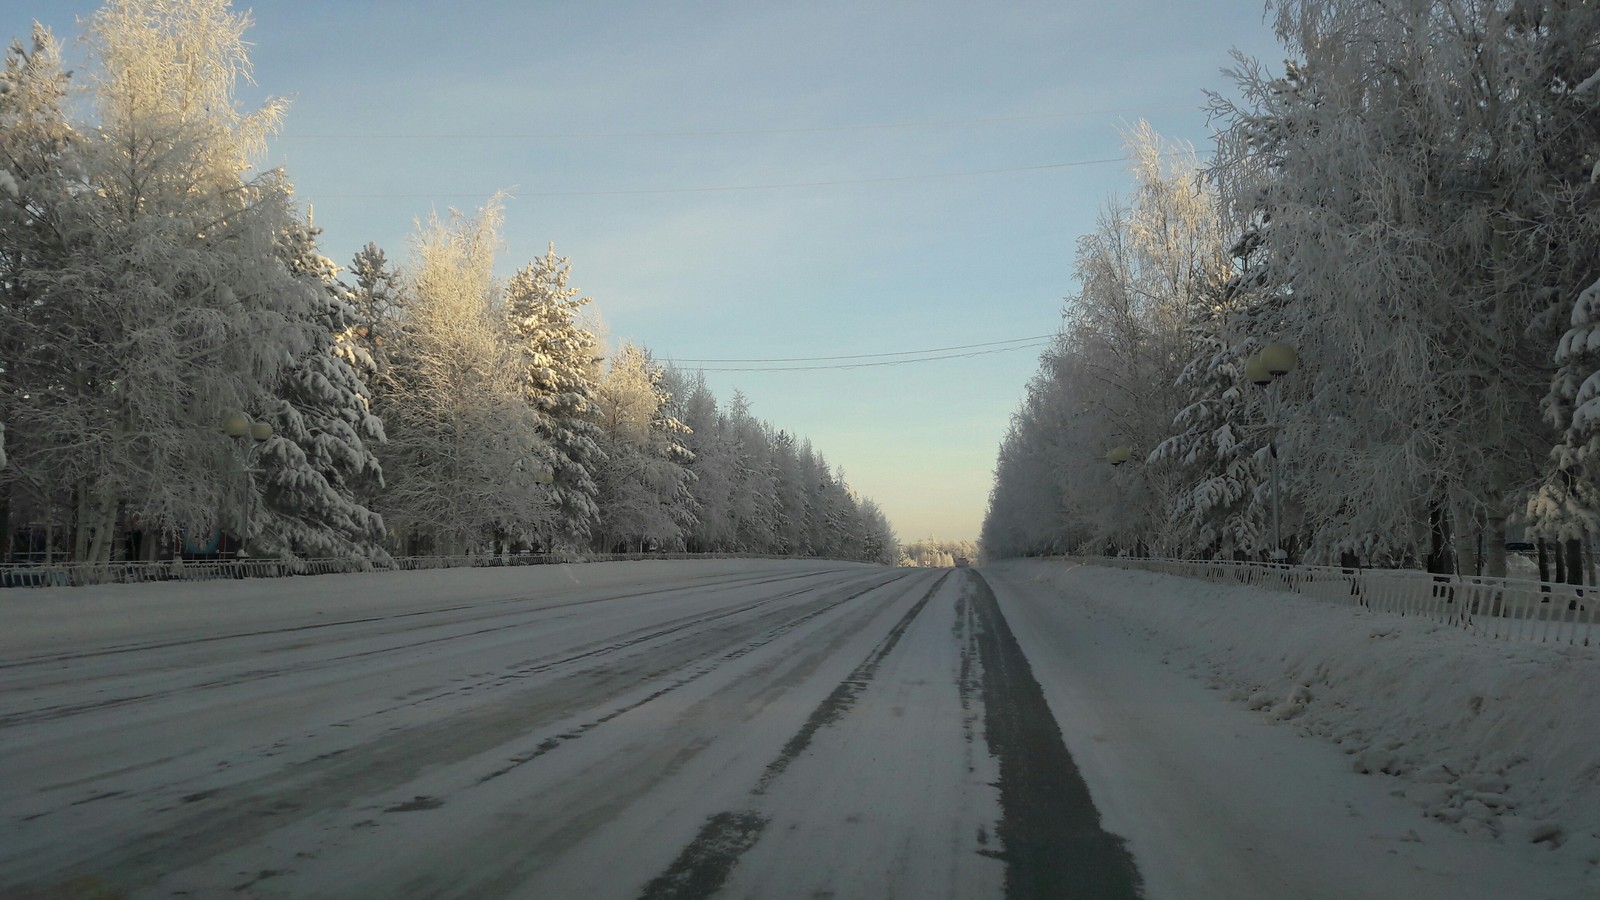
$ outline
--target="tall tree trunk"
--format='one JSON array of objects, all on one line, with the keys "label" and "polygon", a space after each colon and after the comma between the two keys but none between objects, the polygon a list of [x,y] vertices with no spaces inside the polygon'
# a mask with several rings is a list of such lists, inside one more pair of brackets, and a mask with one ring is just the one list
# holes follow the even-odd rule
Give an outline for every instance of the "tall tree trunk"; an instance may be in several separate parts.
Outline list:
[{"label": "tall tree trunk", "polygon": [[1600,586],[1600,573],[1596,571],[1600,566],[1596,558],[1597,548],[1592,534],[1587,536],[1588,583],[1593,586]]},{"label": "tall tree trunk", "polygon": [[1436,500],[1429,504],[1430,550],[1427,561],[1427,571],[1434,574],[1454,574],[1454,568],[1451,557],[1452,543],[1448,507],[1446,501]]},{"label": "tall tree trunk", "polygon": [[2,482],[0,486],[0,565],[11,561],[13,549],[13,536],[11,522],[11,508],[12,486],[10,482]]},{"label": "tall tree trunk", "polygon": [[1584,585],[1583,558],[1583,542],[1577,538],[1570,538],[1565,543],[1564,557],[1566,561],[1566,584]]},{"label": "tall tree trunk", "polygon": [[115,529],[117,502],[115,497],[109,495],[104,497],[93,515],[94,535],[92,544],[89,551],[87,561],[96,564],[103,564],[110,561],[113,533]]},{"label": "tall tree trunk", "polygon": [[1536,540],[1538,563],[1541,582],[1550,582],[1550,562],[1548,548],[1545,540],[1541,537]]},{"label": "tall tree trunk", "polygon": [[1464,503],[1457,502],[1451,505],[1451,521],[1455,524],[1453,539],[1453,553],[1458,573],[1462,575],[1481,575],[1481,560],[1476,559],[1475,550],[1481,545],[1482,519]]},{"label": "tall tree trunk", "polygon": [[1486,512],[1486,548],[1485,569],[1488,576],[1495,578],[1503,578],[1507,577],[1506,540],[1506,516],[1498,501]]},{"label": "tall tree trunk", "polygon": [[73,500],[73,545],[70,559],[74,562],[86,561],[92,517],[90,509],[90,494],[86,482],[80,481],[74,489]]}]

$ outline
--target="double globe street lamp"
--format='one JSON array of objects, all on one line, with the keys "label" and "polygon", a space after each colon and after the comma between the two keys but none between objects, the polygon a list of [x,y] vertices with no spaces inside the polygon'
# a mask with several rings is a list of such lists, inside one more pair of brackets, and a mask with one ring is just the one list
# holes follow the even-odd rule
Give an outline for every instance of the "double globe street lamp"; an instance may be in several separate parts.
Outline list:
[{"label": "double globe street lamp", "polygon": [[248,479],[251,475],[260,474],[262,470],[251,467],[260,448],[274,433],[270,423],[260,420],[253,420],[242,412],[235,412],[227,417],[223,424],[223,432],[234,441],[239,453],[242,471],[246,477],[245,492],[245,517],[241,526],[239,556],[248,557],[245,546],[253,517],[254,488]]},{"label": "double globe street lamp", "polygon": [[1276,441],[1281,425],[1278,380],[1296,368],[1299,361],[1295,350],[1287,344],[1280,342],[1271,342],[1246,361],[1244,372],[1246,379],[1258,386],[1266,389],[1268,413],[1268,441],[1272,504],[1272,533],[1273,545],[1272,558],[1276,563],[1286,560],[1287,554],[1283,547],[1281,533],[1281,506]]},{"label": "double globe street lamp", "polygon": [[[1131,461],[1133,453],[1132,448],[1128,445],[1119,445],[1108,450],[1105,455],[1105,460],[1115,468],[1120,468]],[[1122,502],[1120,496],[1124,487],[1123,480],[1117,476],[1113,476],[1113,482],[1119,495],[1119,503]],[[1138,553],[1139,545],[1136,540],[1135,549]]]}]

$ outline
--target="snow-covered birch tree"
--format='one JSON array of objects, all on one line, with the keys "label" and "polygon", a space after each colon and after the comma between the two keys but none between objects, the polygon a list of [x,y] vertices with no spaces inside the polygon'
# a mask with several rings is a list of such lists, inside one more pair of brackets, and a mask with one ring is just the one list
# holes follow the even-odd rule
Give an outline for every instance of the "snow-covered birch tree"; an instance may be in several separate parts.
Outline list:
[{"label": "snow-covered birch tree", "polygon": [[251,162],[284,108],[276,101],[251,114],[240,111],[233,96],[237,81],[250,75],[243,33],[249,22],[221,0],[112,0],[88,21],[87,106],[93,118],[57,149],[70,177],[65,191],[35,193],[17,207],[57,246],[53,256],[31,256],[17,280],[41,340],[29,340],[31,360],[14,371],[28,400],[9,413],[11,425],[48,522],[54,509],[66,509],[73,531],[70,553],[80,560],[108,559],[116,523],[138,517],[141,530],[209,529],[235,497],[226,490],[235,466],[219,426],[229,411],[255,412],[286,357],[304,349],[309,335],[293,280],[276,254],[276,236],[292,218],[288,187],[280,172],[252,173]]},{"label": "snow-covered birch tree", "polygon": [[682,444],[688,428],[671,415],[663,370],[643,348],[624,343],[612,356],[597,391],[603,456],[598,472],[600,523],[594,543],[597,550],[682,549],[696,516],[690,491],[692,453]]},{"label": "snow-covered birch tree", "polygon": [[1275,28],[1296,60],[1278,77],[1245,60],[1236,72],[1243,102],[1214,104],[1227,123],[1215,169],[1224,197],[1239,219],[1257,221],[1265,289],[1245,329],[1262,340],[1281,339],[1300,349],[1304,371],[1286,383],[1289,417],[1283,443],[1313,558],[1330,559],[1345,551],[1395,559],[1429,557],[1434,569],[1449,569],[1452,534],[1485,522],[1490,571],[1503,573],[1504,520],[1545,468],[1550,436],[1538,418],[1560,320],[1595,276],[1595,230],[1587,197],[1595,123],[1591,103],[1575,89],[1596,67],[1595,10],[1586,5],[1532,0],[1406,0],[1382,5],[1345,0],[1279,3]]},{"label": "snow-covered birch tree", "polygon": [[37,25],[29,42],[14,40],[8,49],[0,82],[0,428],[11,422],[9,464],[0,471],[0,562],[10,554],[13,517],[26,516],[36,521],[46,520],[41,508],[52,501],[59,460],[39,426],[46,418],[46,409],[60,402],[44,373],[61,368],[58,355],[64,351],[51,338],[56,309],[42,304],[36,274],[65,264],[68,238],[53,223],[59,218],[77,218],[68,208],[76,202],[82,180],[76,130],[65,112],[69,83],[55,38],[47,29]]},{"label": "snow-covered birch tree", "polygon": [[408,276],[406,311],[394,340],[397,363],[383,408],[388,444],[380,457],[388,484],[379,510],[408,553],[488,553],[498,541],[535,539],[555,521],[550,498],[539,478],[551,450],[539,436],[537,414],[524,398],[517,356],[509,342],[500,305],[502,287],[492,272],[498,242],[501,211],[498,196],[472,218],[455,212],[447,222],[434,216],[416,233]]}]

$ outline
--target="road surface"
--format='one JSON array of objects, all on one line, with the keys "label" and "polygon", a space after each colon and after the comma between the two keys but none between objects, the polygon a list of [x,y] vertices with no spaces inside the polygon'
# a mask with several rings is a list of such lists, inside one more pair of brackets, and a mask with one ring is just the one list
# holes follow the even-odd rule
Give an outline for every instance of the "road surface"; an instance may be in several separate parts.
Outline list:
[{"label": "road surface", "polygon": [[975,570],[909,570],[836,563],[704,561],[366,575],[0,594],[13,625],[0,644],[0,895],[52,897],[909,897],[1138,897],[1140,878],[1123,840],[1104,831],[1039,685],[984,578]]}]

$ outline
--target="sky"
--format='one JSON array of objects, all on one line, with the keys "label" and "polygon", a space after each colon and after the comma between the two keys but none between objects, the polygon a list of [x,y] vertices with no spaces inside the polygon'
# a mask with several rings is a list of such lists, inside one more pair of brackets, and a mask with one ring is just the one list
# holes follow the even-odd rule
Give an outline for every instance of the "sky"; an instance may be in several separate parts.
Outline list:
[{"label": "sky", "polygon": [[[1118,3],[1020,2],[982,6],[953,2],[538,2],[534,0],[265,0],[248,5],[255,84],[238,92],[243,108],[278,95],[291,105],[262,165],[284,167],[323,232],[322,252],[343,265],[368,241],[403,262],[418,219],[481,207],[497,190],[506,192],[502,275],[554,248],[572,261],[572,285],[593,299],[611,346],[629,340],[687,368],[701,367],[721,403],[742,391],[756,416],[811,441],[857,492],[881,505],[901,539],[977,540],[999,445],[1075,286],[1074,251],[1110,197],[1130,189],[1121,131],[1143,118],[1166,138],[1209,152],[1206,90],[1232,95],[1230,50],[1276,65],[1283,59],[1258,0],[1124,0]],[[70,42],[98,1],[25,0],[0,5],[0,36],[26,35],[36,18]],[[693,363],[689,360],[786,360],[768,363]]]}]

